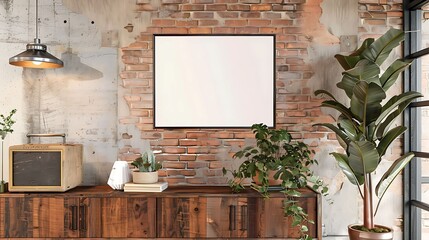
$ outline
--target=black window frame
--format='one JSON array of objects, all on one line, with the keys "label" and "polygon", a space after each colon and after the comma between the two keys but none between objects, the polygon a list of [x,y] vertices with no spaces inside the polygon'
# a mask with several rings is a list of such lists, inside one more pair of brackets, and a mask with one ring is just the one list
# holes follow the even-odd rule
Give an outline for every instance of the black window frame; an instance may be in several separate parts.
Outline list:
[{"label": "black window frame", "polygon": [[[422,12],[421,8],[427,4],[429,4],[429,0],[404,0],[403,3],[404,22],[403,27],[405,32],[404,51],[404,55],[406,59],[414,59],[413,64],[404,73],[404,92],[409,91],[419,91],[421,84],[421,61],[419,57],[429,54],[429,47],[421,50],[421,42]],[[404,196],[403,207],[404,220],[403,235],[403,240],[417,240],[421,239],[421,210],[429,211],[429,204],[420,201],[421,195],[421,185],[425,183],[429,183],[429,178],[425,177],[421,177],[421,165],[420,158],[429,158],[429,153],[425,152],[414,152],[416,156],[404,170],[403,175]],[[412,149],[420,149],[421,119],[420,108],[429,106],[429,101],[415,101],[404,111],[403,118],[404,124],[409,130],[405,132],[403,148],[406,153],[414,150]]]}]

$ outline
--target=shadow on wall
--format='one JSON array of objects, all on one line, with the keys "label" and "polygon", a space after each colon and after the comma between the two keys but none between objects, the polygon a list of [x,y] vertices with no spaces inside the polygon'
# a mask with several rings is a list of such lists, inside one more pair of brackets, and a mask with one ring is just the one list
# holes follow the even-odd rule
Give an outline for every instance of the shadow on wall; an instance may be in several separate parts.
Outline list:
[{"label": "shadow on wall", "polygon": [[64,67],[57,70],[58,74],[57,79],[63,80],[67,79],[80,80],[93,80],[98,79],[103,77],[103,73],[98,70],[87,65],[81,62],[81,58],[77,54],[72,52],[72,48],[68,48],[67,51],[61,54],[61,58],[64,63]]}]

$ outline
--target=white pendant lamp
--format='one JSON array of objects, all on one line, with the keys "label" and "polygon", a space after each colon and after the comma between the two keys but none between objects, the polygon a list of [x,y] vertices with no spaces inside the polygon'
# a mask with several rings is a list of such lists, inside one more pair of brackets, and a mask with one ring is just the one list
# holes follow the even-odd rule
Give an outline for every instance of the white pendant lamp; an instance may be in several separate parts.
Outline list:
[{"label": "white pendant lamp", "polygon": [[33,43],[28,43],[26,46],[27,50],[14,56],[9,59],[9,64],[21,67],[28,68],[59,68],[63,67],[63,62],[59,59],[47,52],[47,46],[41,43],[40,39],[38,37],[38,0],[36,0],[36,36]]}]

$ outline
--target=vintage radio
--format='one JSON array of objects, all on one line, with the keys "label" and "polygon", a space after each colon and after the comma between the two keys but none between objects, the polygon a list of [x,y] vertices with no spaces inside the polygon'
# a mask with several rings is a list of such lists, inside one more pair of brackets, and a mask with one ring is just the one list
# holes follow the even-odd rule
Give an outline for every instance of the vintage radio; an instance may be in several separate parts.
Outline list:
[{"label": "vintage radio", "polygon": [[[65,134],[28,134],[29,144],[17,145],[9,147],[9,191],[14,192],[64,192],[77,186],[82,183],[82,166],[83,148],[81,144],[65,144]],[[63,137],[63,144],[30,144],[30,137],[51,137],[53,136],[59,136]]]}]

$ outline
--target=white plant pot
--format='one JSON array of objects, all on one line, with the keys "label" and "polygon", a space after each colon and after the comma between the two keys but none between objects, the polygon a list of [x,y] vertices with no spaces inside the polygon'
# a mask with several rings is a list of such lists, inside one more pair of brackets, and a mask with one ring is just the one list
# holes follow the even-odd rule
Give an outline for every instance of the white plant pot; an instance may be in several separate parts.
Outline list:
[{"label": "white plant pot", "polygon": [[158,173],[157,171],[153,172],[144,172],[134,171],[132,175],[133,175],[133,182],[136,183],[154,183],[158,182]]}]

